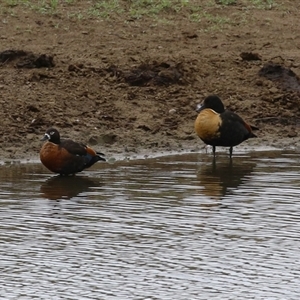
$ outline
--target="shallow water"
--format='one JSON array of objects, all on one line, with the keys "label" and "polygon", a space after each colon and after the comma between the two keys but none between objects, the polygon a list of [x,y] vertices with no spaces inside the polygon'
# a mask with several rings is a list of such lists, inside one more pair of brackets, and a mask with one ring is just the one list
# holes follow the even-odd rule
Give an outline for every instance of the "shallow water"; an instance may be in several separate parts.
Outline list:
[{"label": "shallow water", "polygon": [[225,153],[220,153],[214,163],[210,154],[189,154],[110,164],[100,163],[75,177],[63,178],[51,175],[39,164],[20,164],[0,166],[0,262],[0,299],[177,299],[298,299],[300,291],[299,251],[300,247],[300,207],[299,154],[290,152],[259,152],[246,154],[234,154],[232,164]]}]

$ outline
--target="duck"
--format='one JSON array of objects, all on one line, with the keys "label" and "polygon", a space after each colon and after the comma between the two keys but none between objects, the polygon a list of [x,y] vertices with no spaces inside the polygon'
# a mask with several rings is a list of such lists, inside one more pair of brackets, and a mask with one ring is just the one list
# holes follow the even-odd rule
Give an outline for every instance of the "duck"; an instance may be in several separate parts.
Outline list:
[{"label": "duck", "polygon": [[250,138],[254,138],[258,137],[253,132],[253,130],[258,130],[258,128],[247,123],[237,114],[229,110],[226,110],[222,101],[217,95],[208,95],[202,104],[198,104],[196,110],[198,114],[194,125],[196,134],[204,143],[213,147],[213,155],[215,156],[217,146],[229,147],[229,152],[230,158],[232,157],[233,147],[238,145]]},{"label": "duck", "polygon": [[70,139],[61,139],[59,131],[55,128],[49,128],[45,133],[41,141],[46,141],[43,145],[40,150],[40,159],[43,165],[49,170],[54,173],[58,173],[62,176],[74,175],[90,167],[99,161],[106,161],[104,153],[97,152],[88,146],[82,143],[77,142]]}]

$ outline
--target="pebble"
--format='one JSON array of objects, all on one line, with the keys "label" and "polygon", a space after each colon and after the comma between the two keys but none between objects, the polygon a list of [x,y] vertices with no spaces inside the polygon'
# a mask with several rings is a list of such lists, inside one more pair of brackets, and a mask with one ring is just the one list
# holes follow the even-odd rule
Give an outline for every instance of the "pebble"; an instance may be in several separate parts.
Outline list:
[{"label": "pebble", "polygon": [[268,90],[273,94],[274,94],[278,92],[278,89],[276,87],[272,87]]}]

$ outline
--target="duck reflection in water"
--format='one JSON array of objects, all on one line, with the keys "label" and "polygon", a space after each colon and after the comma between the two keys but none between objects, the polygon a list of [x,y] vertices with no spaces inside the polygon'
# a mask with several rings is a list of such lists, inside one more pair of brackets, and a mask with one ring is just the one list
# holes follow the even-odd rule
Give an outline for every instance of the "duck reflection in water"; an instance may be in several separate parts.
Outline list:
[{"label": "duck reflection in water", "polygon": [[54,176],[45,181],[41,186],[40,189],[42,196],[50,200],[55,200],[70,199],[80,194],[88,191],[91,187],[95,186],[99,186],[99,182],[94,179],[93,180],[85,177],[75,176],[68,176],[64,177],[60,176]]},{"label": "duck reflection in water", "polygon": [[227,195],[231,194],[242,184],[248,181],[251,173],[256,165],[253,161],[246,162],[244,157],[236,157],[234,163],[232,160],[228,161],[229,160],[220,161],[216,164],[215,160],[211,163],[202,162],[201,166],[197,173],[197,178],[203,188],[202,193],[207,196],[214,199],[222,199]]}]

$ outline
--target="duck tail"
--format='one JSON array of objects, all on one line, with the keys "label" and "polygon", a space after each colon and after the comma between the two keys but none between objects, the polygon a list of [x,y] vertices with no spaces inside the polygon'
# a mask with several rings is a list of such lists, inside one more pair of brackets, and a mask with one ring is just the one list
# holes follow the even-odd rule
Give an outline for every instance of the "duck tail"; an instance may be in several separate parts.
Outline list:
[{"label": "duck tail", "polygon": [[100,156],[97,152],[97,155],[92,156],[89,154],[86,155],[85,169],[90,167],[96,163],[96,162],[101,161],[106,161],[106,159],[101,155],[103,155],[102,152]]},{"label": "duck tail", "polygon": [[106,161],[105,157],[104,156],[106,155],[100,152],[96,152],[97,155],[95,156],[97,159],[97,161]]},{"label": "duck tail", "polygon": [[259,128],[253,125],[250,125],[251,129],[254,130],[259,130]]},{"label": "duck tail", "polygon": [[253,138],[257,138],[257,135],[254,134],[252,130],[256,131],[260,129],[259,128],[253,125],[250,125],[251,131],[250,136],[248,137]]}]

